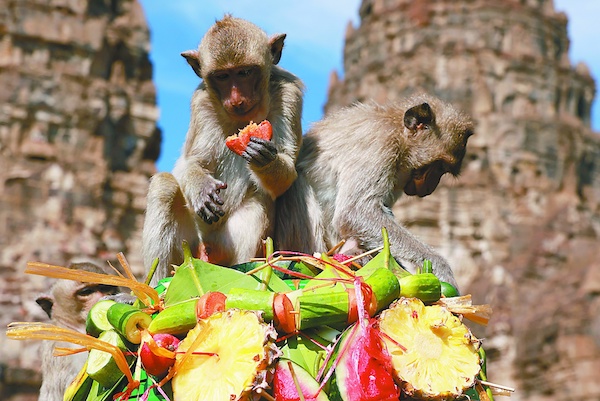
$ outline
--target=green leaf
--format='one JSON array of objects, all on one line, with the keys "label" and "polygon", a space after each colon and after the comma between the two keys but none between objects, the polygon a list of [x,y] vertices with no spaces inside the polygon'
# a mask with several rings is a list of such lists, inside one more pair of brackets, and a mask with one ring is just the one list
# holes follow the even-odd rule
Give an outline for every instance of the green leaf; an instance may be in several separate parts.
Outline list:
[{"label": "green leaf", "polygon": [[305,336],[295,335],[288,337],[280,348],[282,352],[282,357],[289,359],[303,368],[314,377],[316,376],[322,363],[324,362],[327,354],[326,350],[313,342],[315,341],[325,347],[329,345],[333,341],[328,341],[320,335],[320,330],[326,330],[340,334],[337,330],[325,326],[322,328],[317,328],[304,331]]},{"label": "green leaf", "polygon": [[382,230],[383,244],[384,248],[379,253],[357,272],[357,274],[365,277],[371,275],[376,270],[380,268],[385,268],[391,271],[399,279],[403,277],[411,275],[412,274],[400,266],[391,254],[389,236],[385,226]]},{"label": "green leaf", "polygon": [[339,271],[334,267],[327,264],[323,266],[323,270],[312,279],[307,282],[303,290],[306,291],[310,290],[316,293],[345,292],[348,287],[353,287],[352,283],[344,283],[339,280],[343,279],[352,281],[352,277]]},{"label": "green leaf", "polygon": [[[293,274],[297,272],[304,275],[313,277],[321,270],[313,269],[301,262],[288,260],[281,260],[271,263],[278,268],[273,268],[273,274],[285,279],[292,278],[298,278]],[[251,262],[247,262],[231,266],[232,269],[245,273],[252,271],[264,265],[266,263],[262,261],[253,261]],[[285,272],[289,270],[289,274]]]},{"label": "green leaf", "polygon": [[[266,263],[266,267],[257,272],[258,277],[259,277],[261,282],[260,289],[264,291],[267,289],[273,273],[273,269],[272,264]],[[265,254],[267,259],[273,254],[274,250],[274,246],[272,238],[266,238],[265,247]]]},{"label": "green leaf", "polygon": [[[249,275],[231,268],[224,267],[193,258],[184,245],[184,252],[185,258],[183,264],[177,268],[165,294],[164,301],[165,307],[194,297],[199,297],[210,291],[217,291],[227,294],[231,288],[256,289],[261,289],[261,278],[257,273]],[[273,275],[270,280],[266,290],[276,292],[290,292],[289,286],[282,279],[275,275]]]}]

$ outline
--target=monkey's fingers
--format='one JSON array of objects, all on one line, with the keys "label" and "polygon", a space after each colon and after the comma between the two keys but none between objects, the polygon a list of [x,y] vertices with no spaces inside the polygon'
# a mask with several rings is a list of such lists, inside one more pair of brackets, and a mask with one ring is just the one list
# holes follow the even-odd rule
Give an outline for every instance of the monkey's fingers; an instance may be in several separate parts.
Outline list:
[{"label": "monkey's fingers", "polygon": [[223,205],[224,203],[224,202],[220,196],[219,197],[218,191],[209,194],[209,196],[212,201],[213,202],[218,205]]},{"label": "monkey's fingers", "polygon": [[225,213],[219,206],[211,202],[207,201],[200,209],[199,214],[202,219],[208,224],[211,224],[218,221]]},{"label": "monkey's fingers", "polygon": [[273,161],[276,157],[278,152],[275,146],[272,141],[261,139],[263,138],[251,137],[251,140],[242,155],[247,161],[256,165],[260,167],[264,166]]}]

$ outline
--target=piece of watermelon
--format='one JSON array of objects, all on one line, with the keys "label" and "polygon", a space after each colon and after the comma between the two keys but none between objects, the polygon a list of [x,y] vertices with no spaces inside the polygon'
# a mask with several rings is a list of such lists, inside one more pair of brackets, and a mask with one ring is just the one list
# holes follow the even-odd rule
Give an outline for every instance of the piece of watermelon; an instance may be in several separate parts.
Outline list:
[{"label": "piece of watermelon", "polygon": [[400,390],[393,380],[391,358],[387,351],[383,348],[378,329],[374,327],[376,320],[372,319],[370,321],[358,322],[347,329],[342,336],[336,347],[338,356],[335,360],[335,369],[330,383],[329,396],[332,401],[386,401],[399,400]]},{"label": "piece of watermelon", "polygon": [[305,401],[329,401],[329,399],[324,391],[320,387],[319,383],[305,370],[297,364],[281,357],[276,366],[275,372],[272,384],[273,388],[273,395],[276,401],[299,401],[300,397],[298,391],[299,387]]},{"label": "piece of watermelon", "polygon": [[269,121],[265,120],[258,124],[251,122],[237,134],[232,135],[226,138],[226,146],[231,150],[240,156],[245,151],[251,137],[256,137],[268,140],[272,140],[272,127]]}]

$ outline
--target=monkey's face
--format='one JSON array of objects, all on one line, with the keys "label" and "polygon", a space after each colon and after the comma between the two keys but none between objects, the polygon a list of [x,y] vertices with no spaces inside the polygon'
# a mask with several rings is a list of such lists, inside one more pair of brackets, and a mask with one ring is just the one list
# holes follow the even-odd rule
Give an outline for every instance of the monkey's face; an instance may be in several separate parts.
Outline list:
[{"label": "monkey's face", "polygon": [[230,119],[236,122],[247,124],[251,121],[259,122],[265,119],[267,115],[268,94],[262,84],[264,80],[259,66],[250,65],[241,67],[221,69],[211,73],[208,77],[211,86],[215,91],[222,107]]},{"label": "monkey's face", "polygon": [[458,176],[465,153],[467,141],[474,131],[470,121],[461,116],[448,106],[442,107],[438,104],[437,110],[442,109],[442,114],[436,115],[428,103],[424,102],[407,110],[404,115],[404,125],[411,141],[409,145],[411,154],[416,161],[413,164],[409,179],[403,188],[406,195],[424,197],[430,195],[437,187],[443,174],[449,173],[454,176]]},{"label": "monkey's face", "polygon": [[89,309],[103,297],[109,295],[114,295],[119,293],[118,287],[100,284],[80,283],[74,283],[76,284],[74,288],[72,298],[75,302],[74,305],[81,318],[85,323]]}]

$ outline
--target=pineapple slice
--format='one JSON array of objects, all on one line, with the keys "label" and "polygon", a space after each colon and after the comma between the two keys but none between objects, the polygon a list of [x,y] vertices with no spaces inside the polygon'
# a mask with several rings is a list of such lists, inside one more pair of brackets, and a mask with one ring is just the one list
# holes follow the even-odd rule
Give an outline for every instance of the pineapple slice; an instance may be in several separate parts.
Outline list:
[{"label": "pineapple slice", "polygon": [[438,305],[426,306],[418,298],[401,298],[379,317],[379,326],[383,340],[392,358],[393,369],[397,379],[406,394],[412,397],[430,400],[451,400],[456,398],[473,385],[480,368],[478,351],[479,341],[461,321],[444,307]]},{"label": "pineapple slice", "polygon": [[[254,312],[236,309],[230,309],[223,312],[216,313],[205,319],[201,319],[180,344],[178,348],[177,360],[174,368],[176,373],[172,380],[173,395],[174,401],[199,401],[203,400],[220,401],[247,400],[260,398],[256,392],[267,388],[274,371],[274,362],[280,353],[275,344],[276,332],[273,327],[264,323]],[[181,353],[189,350],[193,353]]]}]

